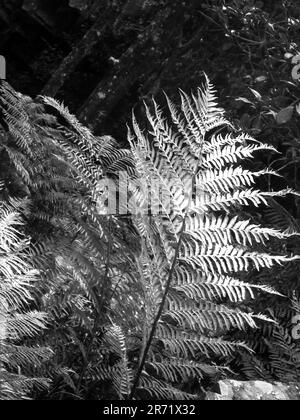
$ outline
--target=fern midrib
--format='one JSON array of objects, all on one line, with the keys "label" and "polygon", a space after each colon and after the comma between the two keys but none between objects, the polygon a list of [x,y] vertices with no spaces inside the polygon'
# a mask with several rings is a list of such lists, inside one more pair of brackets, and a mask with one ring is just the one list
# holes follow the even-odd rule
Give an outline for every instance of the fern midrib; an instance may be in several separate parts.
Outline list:
[{"label": "fern midrib", "polygon": [[[159,310],[154,320],[150,334],[149,338],[145,347],[144,353],[135,378],[131,392],[128,399],[131,400],[134,398],[139,382],[142,373],[146,362],[151,345],[155,335],[156,329],[163,312],[170,289],[173,277],[177,264],[181,246],[183,241],[186,228],[187,220],[189,213],[193,200],[193,188],[191,188],[190,195],[188,205],[186,211],[179,236],[178,242],[176,248],[172,265],[169,274],[167,281],[165,290],[160,306]],[[204,142],[203,139],[200,148],[199,158],[197,164],[195,172],[193,176],[193,180],[191,185],[194,186],[196,181],[197,174],[202,164],[202,154]]]}]

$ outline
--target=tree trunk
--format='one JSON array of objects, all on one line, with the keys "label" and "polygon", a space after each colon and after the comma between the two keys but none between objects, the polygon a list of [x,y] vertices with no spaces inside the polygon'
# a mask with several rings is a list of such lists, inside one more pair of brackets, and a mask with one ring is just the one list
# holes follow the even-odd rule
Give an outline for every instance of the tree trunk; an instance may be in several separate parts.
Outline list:
[{"label": "tree trunk", "polygon": [[169,4],[159,10],[144,31],[138,37],[137,41],[127,50],[116,64],[114,69],[107,77],[102,80],[79,111],[79,119],[90,128],[96,132],[100,130],[103,123],[119,102],[130,89],[141,77],[146,80],[148,75],[154,73],[159,73],[167,58],[175,47],[180,29],[178,31],[178,23],[184,23],[182,11],[183,5],[179,5]]},{"label": "tree trunk", "polygon": [[104,15],[100,14],[97,18],[95,22],[92,26],[86,33],[82,39],[75,45],[70,54],[65,57],[61,64],[47,83],[43,89],[41,93],[42,95],[54,97],[58,92],[65,82],[68,77],[74,72],[76,68],[85,57],[90,53],[93,48],[101,39],[106,28]]}]

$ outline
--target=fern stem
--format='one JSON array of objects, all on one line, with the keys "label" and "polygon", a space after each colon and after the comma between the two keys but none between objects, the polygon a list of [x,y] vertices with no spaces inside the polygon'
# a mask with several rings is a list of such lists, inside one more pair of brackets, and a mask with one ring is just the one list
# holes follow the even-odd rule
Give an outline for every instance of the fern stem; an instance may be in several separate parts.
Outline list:
[{"label": "fern stem", "polygon": [[174,272],[177,263],[177,259],[179,255],[180,247],[181,245],[186,224],[186,218],[185,218],[177,245],[177,246],[173,262],[172,267],[169,274],[165,290],[162,301],[160,307],[153,324],[149,338],[147,342],[139,368],[132,388],[131,393],[128,400],[132,400],[134,397],[139,381],[141,375],[148,355],[157,327],[159,321],[161,317],[170,288]]},{"label": "fern stem", "polygon": [[132,400],[134,397],[138,386],[141,375],[143,371],[150,348],[155,335],[156,329],[163,312],[168,294],[170,289],[173,277],[174,272],[176,267],[181,245],[186,228],[186,224],[187,218],[189,211],[193,198],[193,188],[196,178],[196,176],[201,165],[202,160],[202,156],[203,142],[202,143],[200,152],[200,156],[193,178],[192,187],[187,208],[182,225],[172,265],[167,281],[165,291],[157,314],[154,320],[149,338],[145,347],[144,353],[135,378],[131,392],[129,396],[129,400]]}]

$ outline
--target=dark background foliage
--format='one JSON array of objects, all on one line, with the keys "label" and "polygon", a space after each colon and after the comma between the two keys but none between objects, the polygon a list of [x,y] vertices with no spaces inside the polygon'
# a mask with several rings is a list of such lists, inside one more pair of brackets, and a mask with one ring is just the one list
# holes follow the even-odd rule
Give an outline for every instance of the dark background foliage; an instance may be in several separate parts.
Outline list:
[{"label": "dark background foliage", "polygon": [[[2,0],[0,8],[1,36],[0,51],[8,61],[8,80],[16,89],[33,96],[42,93],[62,99],[68,106],[99,133],[115,135],[121,142],[126,136],[125,122],[129,119],[131,108],[152,95],[159,96],[163,90],[173,96],[179,87],[188,91],[200,85],[202,72],[206,72],[219,91],[222,103],[242,125],[246,129],[261,137],[281,144],[289,139],[293,142],[298,135],[296,124],[277,124],[272,114],[296,102],[299,85],[293,82],[291,57],[297,54],[300,24],[298,3],[282,0],[265,1],[243,0],[178,1],[162,0],[79,0]],[[242,96],[250,100],[253,104],[237,99]],[[252,94],[249,88],[255,89],[261,96]]]}]

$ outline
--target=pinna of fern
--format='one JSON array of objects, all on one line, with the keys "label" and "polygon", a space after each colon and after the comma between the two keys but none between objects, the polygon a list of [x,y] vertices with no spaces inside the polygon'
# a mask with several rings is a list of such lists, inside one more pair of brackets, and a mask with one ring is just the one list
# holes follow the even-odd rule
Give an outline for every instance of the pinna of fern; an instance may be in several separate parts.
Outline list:
[{"label": "pinna of fern", "polygon": [[[250,356],[243,351],[239,352],[232,360],[239,371],[244,374],[245,378],[253,380],[260,379],[269,381],[274,380],[282,382],[299,382],[299,346],[293,335],[295,326],[293,322],[297,316],[297,302],[299,298],[299,260],[295,260],[281,267],[276,266],[271,269],[263,270],[251,276],[251,280],[257,284],[267,284],[278,291],[281,295],[260,294],[249,306],[257,311],[263,311],[269,313],[276,323],[267,323],[257,330],[250,330],[244,340],[256,353]],[[293,255],[299,255],[299,224],[290,212],[283,207],[282,203],[269,199],[269,206],[259,210],[258,217],[263,217],[264,222],[267,227],[277,226],[285,233],[297,233],[297,235],[289,237],[286,241],[271,241],[268,245],[273,252],[288,252]],[[234,338],[239,339],[241,334],[237,334]]]},{"label": "pinna of fern", "polygon": [[[246,339],[246,343],[254,349],[255,354],[251,357],[243,351],[239,353],[233,362],[244,375],[248,379],[276,380],[282,382],[298,382],[300,377],[299,364],[299,346],[297,338],[294,333],[296,326],[295,322],[299,319],[299,308],[297,304],[299,300],[299,262],[295,261],[283,267],[275,267],[271,270],[266,270],[259,273],[252,280],[259,284],[265,283],[281,292],[281,296],[269,295],[260,295],[251,306],[269,313],[276,323],[269,324],[265,324],[258,330],[253,330],[248,333]],[[300,238],[296,237],[288,241],[287,246],[295,256],[297,254],[297,244]],[[282,225],[287,231],[291,232],[291,226],[285,227],[287,225]]]},{"label": "pinna of fern", "polygon": [[34,373],[51,355],[50,349],[42,347],[25,345],[23,344],[40,334],[46,327],[47,317],[45,313],[34,311],[29,311],[27,307],[33,300],[32,294],[38,279],[38,273],[30,264],[30,251],[28,239],[23,236],[21,231],[23,222],[20,216],[13,208],[2,201],[0,205],[0,373],[0,399],[26,399],[33,387],[44,388],[48,386],[48,381],[42,378],[34,377]]},{"label": "pinna of fern", "polygon": [[[260,249],[271,239],[284,240],[292,234],[265,227],[236,215],[241,207],[267,205],[270,198],[284,195],[293,191],[265,192],[255,187],[257,177],[276,174],[266,169],[256,173],[244,168],[243,161],[253,159],[257,151],[274,150],[270,145],[263,144],[244,134],[236,134],[224,116],[224,111],[217,106],[215,90],[207,78],[204,88],[189,96],[182,91],[180,109],[167,97],[168,116],[153,100],[153,111],[145,104],[150,131],[142,130],[133,115],[133,128],[129,132],[129,140],[141,183],[151,187],[151,195],[148,189],[136,188],[133,192],[135,202],[132,211],[136,226],[143,241],[143,250],[139,259],[138,270],[143,288],[143,296],[139,302],[138,317],[140,324],[140,354],[130,394],[131,399],[148,391],[152,397],[166,395],[161,391],[166,387],[174,397],[182,379],[199,378],[206,368],[205,361],[213,355],[229,356],[236,348],[246,348],[244,342],[231,342],[223,339],[221,335],[237,329],[243,331],[249,328],[257,328],[260,322],[273,322],[267,315],[239,309],[239,304],[261,293],[277,294],[276,290],[270,287],[241,281],[241,273],[273,267],[295,260],[296,256],[276,255]],[[149,213],[149,194],[155,204],[156,214]],[[160,191],[153,189],[153,185],[160,185]]]}]

